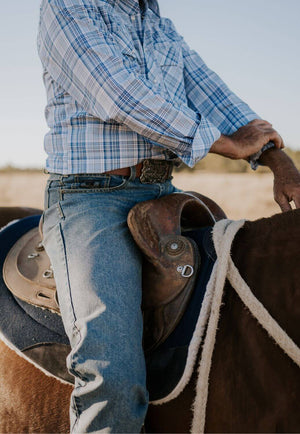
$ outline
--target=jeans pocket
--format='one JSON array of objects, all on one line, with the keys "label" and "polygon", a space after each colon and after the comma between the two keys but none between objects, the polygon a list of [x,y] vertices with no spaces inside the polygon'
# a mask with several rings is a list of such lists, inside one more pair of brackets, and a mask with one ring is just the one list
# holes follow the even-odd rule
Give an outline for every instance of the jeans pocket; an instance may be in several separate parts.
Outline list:
[{"label": "jeans pocket", "polygon": [[45,190],[44,197],[44,209],[46,210],[61,200],[61,187],[56,185],[54,186],[51,185],[52,183],[50,179],[47,183]]},{"label": "jeans pocket", "polygon": [[53,228],[64,219],[64,217],[61,206],[60,207],[60,202],[56,202],[48,208],[44,210],[42,217],[42,228],[43,236],[44,236]]},{"label": "jeans pocket", "polygon": [[51,187],[51,181],[48,181],[45,189],[44,198],[44,211],[42,215],[42,226],[43,234],[49,230],[53,227],[64,218],[64,217],[60,203],[61,196],[60,187],[56,186],[57,187]]},{"label": "jeans pocket", "polygon": [[76,176],[76,182],[71,183],[65,182],[62,186],[60,190],[61,196],[61,201],[66,194],[95,193],[101,193],[117,191],[124,189],[128,183],[128,178],[122,176],[116,175],[92,176],[84,175]]}]

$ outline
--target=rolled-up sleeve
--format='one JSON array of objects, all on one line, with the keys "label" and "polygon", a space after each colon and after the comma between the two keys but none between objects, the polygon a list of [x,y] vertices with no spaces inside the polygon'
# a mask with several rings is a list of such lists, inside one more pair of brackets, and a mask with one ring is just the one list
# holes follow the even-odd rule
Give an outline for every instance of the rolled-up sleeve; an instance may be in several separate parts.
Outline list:
[{"label": "rolled-up sleeve", "polygon": [[44,67],[55,81],[68,93],[89,113],[105,122],[114,121],[125,125],[132,130],[161,146],[171,149],[187,164],[192,166],[206,154],[212,143],[220,137],[220,132],[210,121],[188,106],[175,106],[158,92],[152,91],[150,82],[126,68],[121,48],[107,29],[104,21],[95,23],[91,16],[91,10],[96,8],[91,0],[89,8],[86,1],[74,0],[71,6],[64,0],[45,0],[41,7],[40,29],[38,43],[39,54]]},{"label": "rolled-up sleeve", "polygon": [[224,135],[230,135],[238,129],[253,120],[261,118],[227,86],[216,73],[209,69],[203,60],[195,51],[191,50],[184,40],[182,40],[182,47],[184,62],[184,73],[185,87],[190,108],[204,116],[207,119]]},{"label": "rolled-up sleeve", "polygon": [[[228,87],[215,72],[209,69],[203,60],[195,51],[191,50],[184,40],[182,40],[182,48],[184,60],[184,77],[187,96],[189,106],[196,112],[198,112],[211,122],[223,135],[230,135],[246,124],[255,119],[260,119],[260,116],[255,112],[233,92]],[[253,171],[257,168],[260,155],[266,150],[275,146],[271,141],[262,147],[261,151],[249,157],[249,162]]]}]

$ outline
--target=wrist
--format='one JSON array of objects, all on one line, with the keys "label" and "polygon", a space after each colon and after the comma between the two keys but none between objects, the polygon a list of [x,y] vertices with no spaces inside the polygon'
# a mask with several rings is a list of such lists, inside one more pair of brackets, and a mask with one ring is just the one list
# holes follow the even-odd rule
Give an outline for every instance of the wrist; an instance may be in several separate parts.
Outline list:
[{"label": "wrist", "polygon": [[264,165],[260,159],[261,155],[267,150],[275,147],[274,143],[270,141],[265,145],[259,151],[254,154],[250,155],[250,156],[247,160],[250,164],[251,168],[254,170],[256,170],[259,165]]},{"label": "wrist", "polygon": [[221,134],[220,138],[215,142],[214,142],[209,151],[209,153],[214,153],[226,157],[230,158],[235,159],[236,157],[232,150],[234,148],[233,141],[229,136],[224,136],[226,135]]},{"label": "wrist", "polygon": [[289,156],[285,152],[280,149],[275,148],[271,148],[263,152],[259,159],[259,163],[270,168],[270,170],[275,174],[280,173],[288,171],[293,170],[297,171],[296,167],[295,167],[293,162]]}]

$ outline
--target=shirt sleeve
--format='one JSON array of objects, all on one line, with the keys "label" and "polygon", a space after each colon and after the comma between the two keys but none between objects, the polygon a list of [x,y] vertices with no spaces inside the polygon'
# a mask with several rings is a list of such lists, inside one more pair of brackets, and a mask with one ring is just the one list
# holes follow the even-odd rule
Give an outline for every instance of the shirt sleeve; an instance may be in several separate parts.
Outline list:
[{"label": "shirt sleeve", "polygon": [[182,40],[182,47],[184,63],[184,74],[185,86],[189,105],[193,110],[198,112],[211,122],[223,135],[229,135],[233,133],[238,129],[255,119],[260,119],[260,116],[256,113],[232,91],[228,87],[216,73],[209,69],[203,60],[195,51],[191,50],[184,40]]},{"label": "shirt sleeve", "polygon": [[39,54],[44,67],[55,81],[68,93],[89,113],[105,122],[114,121],[125,125],[132,130],[161,146],[171,149],[188,165],[192,166],[199,160],[205,156],[213,142],[220,138],[220,132],[210,120],[190,107],[184,105],[177,107],[167,100],[158,92],[152,92],[151,83],[137,75],[125,66],[122,50],[106,26],[104,20],[95,24],[92,13],[95,6],[93,0],[67,2],[67,0],[44,0],[41,7],[40,26],[39,30],[38,45]]},{"label": "shirt sleeve", "polygon": [[[184,62],[184,75],[185,85],[189,106],[195,111],[197,111],[217,127],[222,134],[227,135],[231,134],[254,119],[260,119],[260,116],[256,113],[243,101],[233,92],[227,86],[216,73],[209,69],[203,60],[195,51],[191,50],[182,38],[182,47]],[[258,152],[250,156],[248,160],[253,170],[256,170],[259,164],[259,158],[264,151],[275,146],[271,141]]]},{"label": "shirt sleeve", "polygon": [[271,141],[269,142],[261,148],[261,150],[256,153],[251,155],[248,160],[252,169],[255,170],[257,169],[259,165],[261,165],[260,161],[259,160],[264,151],[269,150],[267,149],[274,148],[275,146],[275,144]]}]

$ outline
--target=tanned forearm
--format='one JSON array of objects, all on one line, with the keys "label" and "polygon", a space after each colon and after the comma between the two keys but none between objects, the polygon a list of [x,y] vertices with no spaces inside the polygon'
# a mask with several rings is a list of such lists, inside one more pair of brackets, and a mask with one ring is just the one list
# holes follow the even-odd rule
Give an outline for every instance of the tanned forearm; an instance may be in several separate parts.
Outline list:
[{"label": "tanned forearm", "polygon": [[283,151],[275,148],[271,148],[262,153],[258,161],[263,165],[269,167],[274,174],[280,172],[284,172],[287,170],[297,170],[295,167],[293,162],[289,156]]},{"label": "tanned forearm", "polygon": [[270,141],[274,143],[275,147],[279,149],[284,147],[282,139],[280,136],[267,121],[261,120],[255,120],[250,122],[246,125],[240,128],[234,133],[229,136],[222,135],[211,147],[209,152],[214,153],[233,159],[246,159],[261,150],[262,147]]},{"label": "tanned forearm", "polygon": [[247,159],[259,151],[271,140],[276,147],[268,149],[262,153],[259,159],[260,163],[269,167],[274,174],[274,196],[275,200],[283,211],[287,211],[291,209],[290,202],[294,202],[296,207],[300,209],[300,175],[292,160],[281,149],[285,146],[281,137],[273,128],[271,124],[266,121],[260,120],[254,120],[245,125],[229,136],[222,135],[211,147],[209,152],[218,154],[231,159]]},{"label": "tanned forearm", "polygon": [[290,202],[294,202],[296,208],[300,208],[300,175],[292,160],[286,153],[279,149],[272,148],[265,151],[260,157],[259,162],[264,165],[269,167],[274,174],[274,198],[279,205],[283,212],[291,209]]}]

